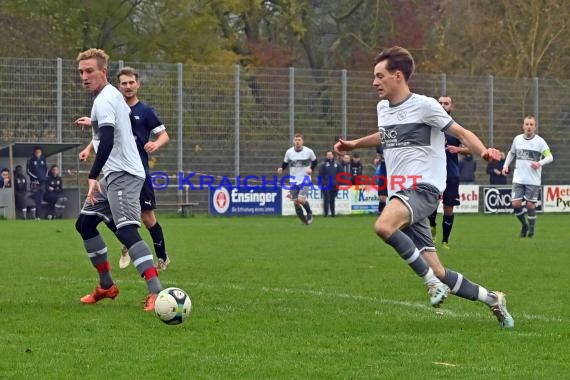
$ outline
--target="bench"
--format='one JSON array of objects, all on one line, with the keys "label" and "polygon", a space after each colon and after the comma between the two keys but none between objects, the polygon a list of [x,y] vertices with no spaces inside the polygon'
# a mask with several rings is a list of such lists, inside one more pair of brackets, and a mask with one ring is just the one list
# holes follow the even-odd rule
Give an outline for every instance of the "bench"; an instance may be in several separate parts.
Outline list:
[{"label": "bench", "polygon": [[200,204],[197,202],[189,202],[187,203],[182,203],[178,204],[179,209],[179,213],[180,213],[182,217],[193,216],[191,212],[192,207],[198,206]]},{"label": "bench", "polygon": [[176,206],[177,208],[177,213],[181,215],[182,217],[193,216],[191,212],[192,208],[197,206],[200,204],[197,202],[186,202],[184,203],[160,203],[157,205],[158,207],[163,206],[172,207]]}]

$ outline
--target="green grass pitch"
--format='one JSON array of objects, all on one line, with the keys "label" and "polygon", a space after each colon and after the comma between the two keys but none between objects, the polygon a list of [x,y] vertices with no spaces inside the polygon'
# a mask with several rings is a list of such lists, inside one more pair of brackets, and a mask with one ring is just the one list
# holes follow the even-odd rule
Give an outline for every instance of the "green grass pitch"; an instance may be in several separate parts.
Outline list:
[{"label": "green grass pitch", "polygon": [[[54,221],[0,221],[0,249],[2,264],[0,279],[0,379],[441,379],[567,379],[570,372],[570,251],[568,247],[568,216],[558,214],[538,215],[536,236],[532,239],[519,239],[519,222],[511,215],[460,215],[456,216],[449,250],[440,249],[440,257],[447,266],[490,289],[506,291],[510,310],[517,324],[513,330],[499,330],[496,319],[484,305],[450,296],[440,311],[429,307],[425,287],[392,249],[379,240],[373,232],[374,216],[339,217],[335,219],[316,217],[313,226],[303,226],[293,217],[180,218],[165,215],[160,218],[173,264],[160,276],[164,286],[179,286],[190,294],[194,306],[190,318],[180,326],[167,326],[141,308],[147,289],[133,267],[118,270],[119,246],[118,240],[101,226],[109,247],[113,276],[121,291],[116,300],[105,300],[95,305],[80,305],[79,298],[93,289],[98,279],[86,256],[72,220]],[[145,241],[150,242],[147,230],[140,231]]]}]

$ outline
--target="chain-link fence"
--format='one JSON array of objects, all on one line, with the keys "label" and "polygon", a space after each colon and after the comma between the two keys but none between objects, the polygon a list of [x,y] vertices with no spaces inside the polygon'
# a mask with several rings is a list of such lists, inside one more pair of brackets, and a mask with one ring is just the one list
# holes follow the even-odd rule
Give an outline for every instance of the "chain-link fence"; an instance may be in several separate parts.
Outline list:
[{"label": "chain-link fence", "polygon": [[[121,66],[133,66],[139,71],[142,85],[138,96],[157,110],[171,138],[171,143],[151,158],[152,169],[170,174],[172,187],[157,193],[158,203],[175,204],[185,200],[199,202],[201,211],[207,209],[206,192],[192,191],[188,195],[177,190],[177,172],[194,172],[216,176],[274,175],[286,149],[291,146],[293,132],[305,134],[305,144],[313,149],[321,161],[338,137],[354,138],[376,131],[376,94],[372,86],[372,73],[346,70],[328,71],[320,70],[199,66],[175,64],[129,62],[113,62],[109,69],[110,81],[116,83],[115,74]],[[413,91],[435,97],[445,93],[454,97],[456,104],[454,116],[460,123],[477,134],[485,143],[507,151],[515,135],[522,132],[522,118],[529,113],[537,116],[539,132],[550,145],[556,160],[543,171],[543,184],[569,183],[570,151],[564,148],[570,136],[567,126],[570,116],[570,101],[567,95],[570,81],[551,79],[522,79],[424,74],[414,75],[411,85]],[[81,87],[75,60],[57,60],[0,58],[0,142],[41,142],[88,143],[91,131],[83,131],[72,124],[75,119],[90,112],[91,96]],[[76,175],[77,152],[65,152],[59,160],[67,176]],[[373,150],[361,153],[365,174],[373,174]],[[487,184],[486,164],[479,160],[477,170],[478,184]],[[80,164],[79,183],[84,186],[89,163]]]}]

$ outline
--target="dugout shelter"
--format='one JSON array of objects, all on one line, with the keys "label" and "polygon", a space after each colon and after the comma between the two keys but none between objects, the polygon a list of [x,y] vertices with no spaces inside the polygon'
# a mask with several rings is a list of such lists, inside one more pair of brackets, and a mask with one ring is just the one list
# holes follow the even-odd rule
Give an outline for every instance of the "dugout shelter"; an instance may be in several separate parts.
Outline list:
[{"label": "dugout shelter", "polygon": [[[75,175],[70,177],[65,175],[70,171],[77,173],[79,166],[79,161],[77,157],[75,167],[71,168],[61,166],[57,155],[74,148],[77,156],[77,147],[82,144],[76,143],[23,143],[19,142],[5,143],[0,143],[0,168],[9,168],[12,181],[12,188],[0,188],[0,216],[2,215],[8,219],[16,219],[16,213],[14,191],[14,170],[17,165],[21,165],[26,170],[27,161],[33,154],[34,147],[38,146],[42,148],[43,154],[47,161],[49,168],[54,164],[59,164],[61,171],[61,175],[64,181],[63,193],[68,199],[67,205],[63,218],[76,217],[80,210],[79,176]],[[36,212],[41,213],[41,209]]]}]

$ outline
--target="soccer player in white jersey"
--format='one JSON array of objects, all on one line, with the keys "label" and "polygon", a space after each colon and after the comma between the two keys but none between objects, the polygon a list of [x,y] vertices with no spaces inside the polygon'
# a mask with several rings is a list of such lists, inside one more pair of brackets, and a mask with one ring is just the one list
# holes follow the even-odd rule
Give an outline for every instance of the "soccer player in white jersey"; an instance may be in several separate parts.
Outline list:
[{"label": "soccer player in white jersey", "polygon": [[[88,177],[88,190],[87,197],[76,223],[76,228],[83,240],[87,255],[99,274],[99,282],[94,291],[80,299],[82,303],[93,304],[105,298],[115,299],[119,291],[111,276],[106,245],[97,229],[99,222],[114,223],[117,231],[116,236],[127,247],[132,260],[138,272],[146,281],[149,293],[145,301],[144,310],[153,312],[157,295],[162,288],[149,246],[141,238],[138,232],[141,211],[139,197],[145,178],[145,172],[131,128],[130,109],[119,90],[107,82],[107,73],[108,55],[102,50],[93,48],[80,53],[77,58],[79,74],[84,88],[94,96],[91,117],[93,140],[96,156]],[[102,171],[103,179],[97,180]]]},{"label": "soccer player in white jersey", "polygon": [[[312,224],[313,220],[312,212],[309,203],[307,199],[308,193],[312,186],[311,177],[312,172],[317,164],[317,159],[312,149],[304,146],[304,139],[302,134],[297,133],[294,136],[293,146],[286,151],[281,168],[277,168],[277,172],[280,176],[286,168],[289,167],[290,183],[289,182],[291,199],[294,203],[295,210],[297,215],[302,222],[307,225]],[[306,212],[306,217],[303,212],[303,207]]]},{"label": "soccer player in white jersey", "polygon": [[505,294],[495,291],[489,291],[483,287],[470,281],[461,274],[443,266],[438,258],[426,218],[437,208],[439,198],[446,185],[445,132],[457,137],[472,153],[486,160],[499,160],[500,152],[493,148],[487,149],[475,134],[462,127],[451,118],[436,100],[410,91],[408,82],[414,70],[414,60],[406,49],[396,46],[382,51],[375,59],[373,84],[381,100],[377,106],[379,132],[354,140],[340,140],[335,145],[335,150],[338,154],[358,148],[375,147],[382,142],[387,170],[390,201],[375,223],[375,231],[379,237],[395,249],[417,275],[423,278],[429,289],[430,301],[433,306],[439,306],[449,291],[462,298],[479,301],[488,305],[499,321],[501,327],[514,327],[514,320],[507,310]]},{"label": "soccer player in white jersey", "polygon": [[[170,258],[167,254],[165,241],[163,232],[154,212],[156,208],[156,201],[155,192],[151,184],[149,162],[149,153],[154,153],[169,142],[169,137],[165,127],[153,108],[139,100],[138,91],[140,84],[138,72],[133,67],[123,67],[117,75],[119,88],[131,110],[132,129],[140,156],[147,176],[140,194],[141,218],[151,236],[157,258],[157,267],[159,271],[166,270],[170,262]],[[127,247],[123,246],[119,263],[121,269],[128,267],[131,262]],[[92,150],[94,144],[90,143],[79,154],[80,161],[86,161]],[[92,127],[90,118],[83,116],[74,121],[76,125]],[[113,224],[106,225],[115,233]],[[156,135],[154,141],[150,140],[151,135]]]},{"label": "soccer player in white jersey", "polygon": [[[520,234],[521,237],[533,237],[535,233],[536,212],[536,208],[541,180],[542,166],[553,162],[553,156],[546,141],[541,137],[536,134],[536,121],[534,116],[528,116],[524,118],[523,127],[523,134],[517,135],[514,139],[510,150],[507,155],[502,171],[503,175],[507,175],[509,171],[509,166],[513,159],[516,159],[515,169],[512,184],[512,205],[514,213],[521,223],[522,227]],[[528,218],[528,224],[525,216],[525,212],[521,205],[524,199]]]}]

